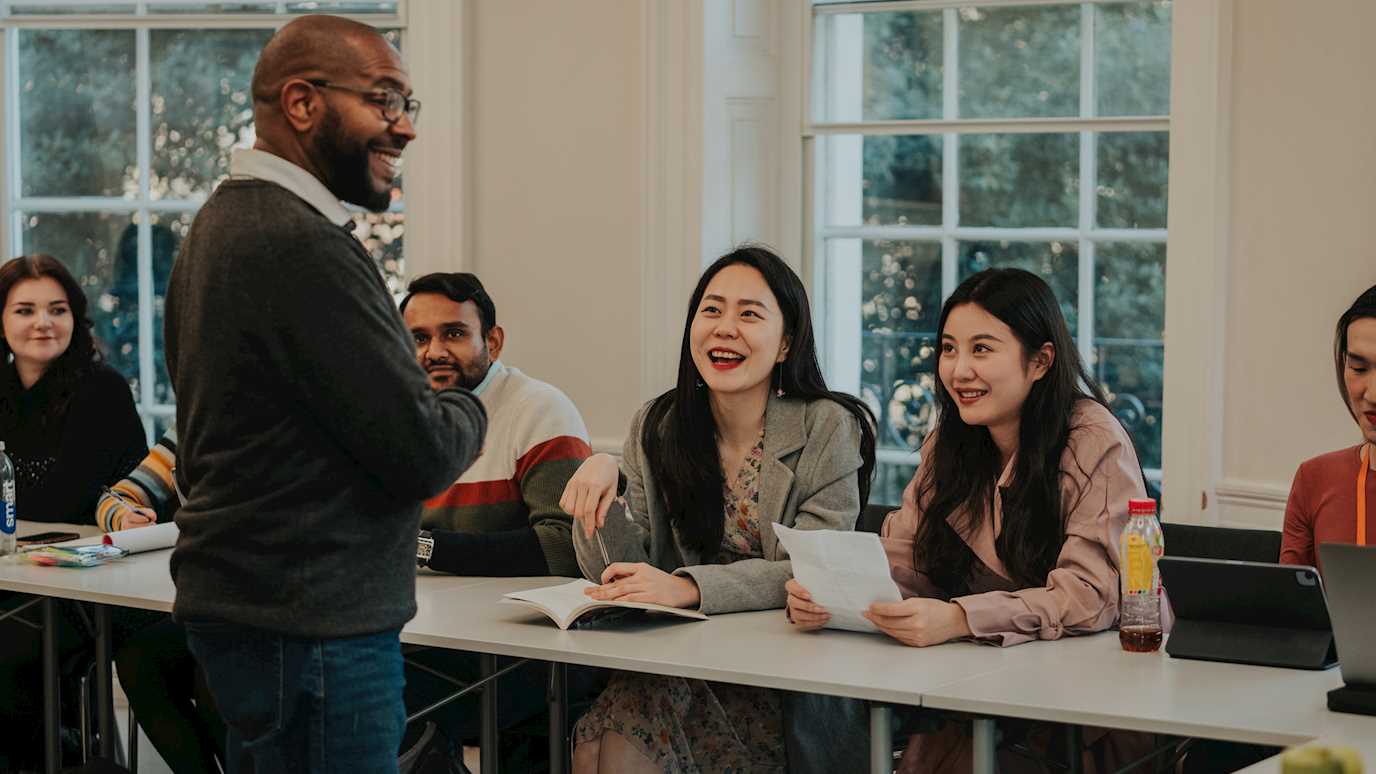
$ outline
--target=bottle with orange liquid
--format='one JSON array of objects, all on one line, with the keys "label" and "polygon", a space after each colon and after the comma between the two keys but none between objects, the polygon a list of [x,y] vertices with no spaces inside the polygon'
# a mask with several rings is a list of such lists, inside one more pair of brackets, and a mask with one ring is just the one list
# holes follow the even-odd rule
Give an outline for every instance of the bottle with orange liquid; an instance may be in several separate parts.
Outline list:
[{"label": "bottle with orange liquid", "polygon": [[1124,650],[1134,652],[1153,652],[1160,648],[1163,639],[1160,602],[1161,598],[1161,583],[1156,561],[1164,554],[1164,539],[1156,514],[1156,502],[1151,499],[1131,499],[1129,503],[1129,521],[1121,536],[1119,546],[1121,589],[1120,612],[1120,642]]}]

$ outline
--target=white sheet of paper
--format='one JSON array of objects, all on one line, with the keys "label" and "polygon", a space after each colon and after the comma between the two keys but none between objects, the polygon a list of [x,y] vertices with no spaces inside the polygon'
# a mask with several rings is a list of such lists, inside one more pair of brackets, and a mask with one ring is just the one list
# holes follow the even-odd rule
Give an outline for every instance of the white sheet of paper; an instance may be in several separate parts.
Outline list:
[{"label": "white sheet of paper", "polygon": [[826,608],[831,616],[826,627],[853,631],[876,632],[877,628],[861,615],[873,602],[901,602],[901,593],[891,577],[887,558],[878,536],[873,533],[829,530],[797,530],[775,523],[773,527],[780,541],[789,554],[794,576],[810,593],[814,602]]},{"label": "white sheet of paper", "polygon": [[121,548],[131,553],[165,549],[174,547],[180,532],[174,521],[152,525],[109,533],[104,536],[104,542]]}]

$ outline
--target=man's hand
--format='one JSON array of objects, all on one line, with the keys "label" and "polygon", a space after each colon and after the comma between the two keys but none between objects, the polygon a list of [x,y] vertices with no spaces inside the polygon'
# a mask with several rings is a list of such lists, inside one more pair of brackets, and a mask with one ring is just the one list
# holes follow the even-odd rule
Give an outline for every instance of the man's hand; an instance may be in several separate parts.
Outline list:
[{"label": "man's hand", "polygon": [[608,601],[644,602],[680,608],[695,608],[700,605],[701,599],[698,587],[691,578],[672,575],[646,563],[631,563],[617,562],[607,566],[602,575],[602,585],[586,589],[585,594],[594,599]]}]

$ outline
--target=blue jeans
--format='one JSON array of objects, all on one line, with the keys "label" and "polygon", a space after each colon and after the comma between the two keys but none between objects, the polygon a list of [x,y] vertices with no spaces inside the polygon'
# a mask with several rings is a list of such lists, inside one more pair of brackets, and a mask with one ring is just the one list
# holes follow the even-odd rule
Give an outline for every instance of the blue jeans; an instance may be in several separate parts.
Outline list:
[{"label": "blue jeans", "polygon": [[205,673],[209,687],[226,725],[226,774],[236,774],[247,760],[256,774],[354,772],[397,772],[397,756],[405,726],[403,665],[398,630],[364,636],[318,640],[287,637],[263,630],[217,621],[186,621],[187,643]]}]

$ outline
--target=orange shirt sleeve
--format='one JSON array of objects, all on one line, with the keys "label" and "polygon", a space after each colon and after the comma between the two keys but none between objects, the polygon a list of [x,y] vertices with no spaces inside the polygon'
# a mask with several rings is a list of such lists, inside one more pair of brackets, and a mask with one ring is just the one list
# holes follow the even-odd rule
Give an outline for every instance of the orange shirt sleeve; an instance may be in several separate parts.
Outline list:
[{"label": "orange shirt sleeve", "polygon": [[1315,515],[1311,503],[1308,479],[1306,475],[1306,467],[1303,463],[1297,470],[1294,477],[1287,502],[1284,521],[1280,559],[1281,564],[1316,566],[1314,522]]}]

